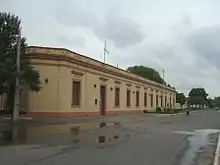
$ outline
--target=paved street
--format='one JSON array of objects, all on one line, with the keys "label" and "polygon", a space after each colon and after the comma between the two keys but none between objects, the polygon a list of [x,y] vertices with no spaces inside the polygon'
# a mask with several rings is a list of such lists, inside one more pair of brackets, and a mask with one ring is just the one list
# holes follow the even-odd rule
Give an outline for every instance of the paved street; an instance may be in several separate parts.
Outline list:
[{"label": "paved street", "polygon": [[39,122],[30,124],[22,124],[15,126],[1,124],[0,129],[0,164],[9,165],[15,164],[18,165],[46,165],[50,164],[55,165],[87,165],[85,164],[94,165],[123,165],[121,164],[131,165],[208,165],[212,164],[217,142],[220,126],[220,112],[212,110],[202,110],[204,111],[194,112],[189,116],[183,115],[165,115],[147,114],[109,117],[97,119],[83,125],[84,130],[79,129],[80,125],[73,124],[70,119],[68,122],[56,124],[44,124]]}]

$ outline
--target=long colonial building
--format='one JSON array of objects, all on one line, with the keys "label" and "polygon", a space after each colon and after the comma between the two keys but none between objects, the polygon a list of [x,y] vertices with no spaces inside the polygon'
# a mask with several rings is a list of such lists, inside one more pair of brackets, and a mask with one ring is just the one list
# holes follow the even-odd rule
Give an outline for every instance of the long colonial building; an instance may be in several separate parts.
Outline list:
[{"label": "long colonial building", "polygon": [[172,107],[174,108],[176,100],[176,91],[172,88],[157,83],[133,74],[118,68],[98,61],[63,48],[55,48],[31,46],[26,49],[26,54],[30,59],[33,66],[40,72],[41,89],[38,93],[24,89],[22,90],[21,110],[33,115],[50,116],[100,115],[104,115],[121,113],[136,112],[145,110],[154,112],[157,106],[162,107]]}]

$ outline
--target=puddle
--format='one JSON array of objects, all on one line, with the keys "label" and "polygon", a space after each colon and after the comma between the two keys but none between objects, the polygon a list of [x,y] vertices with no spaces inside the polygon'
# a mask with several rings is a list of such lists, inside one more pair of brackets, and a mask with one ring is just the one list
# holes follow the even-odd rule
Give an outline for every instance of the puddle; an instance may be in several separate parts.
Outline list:
[{"label": "puddle", "polygon": [[101,143],[105,143],[106,139],[106,137],[104,136],[99,136],[98,138],[98,142]]},{"label": "puddle", "polygon": [[118,128],[122,126],[121,125],[119,122],[100,122],[99,125],[100,128],[107,127],[114,127]]},{"label": "puddle", "polygon": [[40,144],[53,145],[72,144],[76,145],[97,144],[106,143],[114,141],[121,139],[122,135],[119,135],[119,131],[120,123],[108,122],[103,122],[99,123],[94,123],[72,124],[48,125],[42,126],[36,125],[38,126],[23,125],[21,126],[15,125],[8,127],[0,127],[0,145],[10,145],[31,144]]},{"label": "puddle", "polygon": [[70,132],[75,135],[78,135],[80,132],[80,127],[72,127],[71,129],[70,127]]},{"label": "puddle", "polygon": [[104,122],[100,122],[99,125],[100,128],[106,127],[106,123]]},{"label": "puddle", "polygon": [[194,132],[180,131],[175,131],[174,133],[180,134],[184,134],[187,135],[187,139],[189,143],[188,146],[188,150],[187,148],[183,156],[180,161],[180,165],[190,165],[195,163],[194,160],[199,152],[201,152],[201,149],[206,146],[210,144],[212,144],[209,138],[209,135],[213,134],[218,133],[220,132],[220,130],[214,129],[206,129],[202,130],[195,130]]},{"label": "puddle", "polygon": [[119,139],[119,135],[115,135],[113,138],[116,140],[117,139]]},{"label": "puddle", "polygon": [[115,142],[120,139],[120,136],[118,135],[113,135],[109,136],[99,136],[98,139],[98,143],[102,144],[105,143]]}]

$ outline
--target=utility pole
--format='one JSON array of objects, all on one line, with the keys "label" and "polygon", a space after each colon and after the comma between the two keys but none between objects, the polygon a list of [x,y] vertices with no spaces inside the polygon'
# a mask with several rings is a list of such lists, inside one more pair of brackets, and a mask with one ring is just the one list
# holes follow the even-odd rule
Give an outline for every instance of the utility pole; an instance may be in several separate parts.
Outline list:
[{"label": "utility pole", "polygon": [[[162,92],[163,90],[162,99],[162,104],[163,104],[162,108],[164,108],[164,95],[165,97],[164,93],[165,95],[164,87],[165,83],[164,76],[164,68],[162,72],[163,72],[163,88]],[[165,107],[166,107],[166,106],[165,105]]]},{"label": "utility pole", "polygon": [[[12,116],[12,121],[15,122],[17,121],[19,117],[20,101],[20,79],[17,75],[16,77],[15,93],[14,102],[14,106]],[[16,68],[17,74],[20,73],[20,51],[21,41],[21,37],[19,34],[17,44],[17,53],[16,64]]]}]

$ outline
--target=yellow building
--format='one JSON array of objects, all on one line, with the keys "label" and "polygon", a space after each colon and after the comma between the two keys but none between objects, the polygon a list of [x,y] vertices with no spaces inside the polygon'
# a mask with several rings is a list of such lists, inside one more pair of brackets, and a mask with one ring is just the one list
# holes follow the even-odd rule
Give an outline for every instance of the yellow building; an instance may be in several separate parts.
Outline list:
[{"label": "yellow building", "polygon": [[21,109],[33,115],[50,116],[101,115],[122,113],[144,111],[142,110],[155,111],[157,106],[163,107],[166,105],[174,108],[176,100],[176,93],[174,89],[168,87],[146,79],[110,65],[98,61],[71,51],[66,49],[59,48],[39,47],[31,46],[27,48],[26,54],[35,68],[40,72],[41,85],[42,89],[37,93],[23,90],[22,93]]}]

